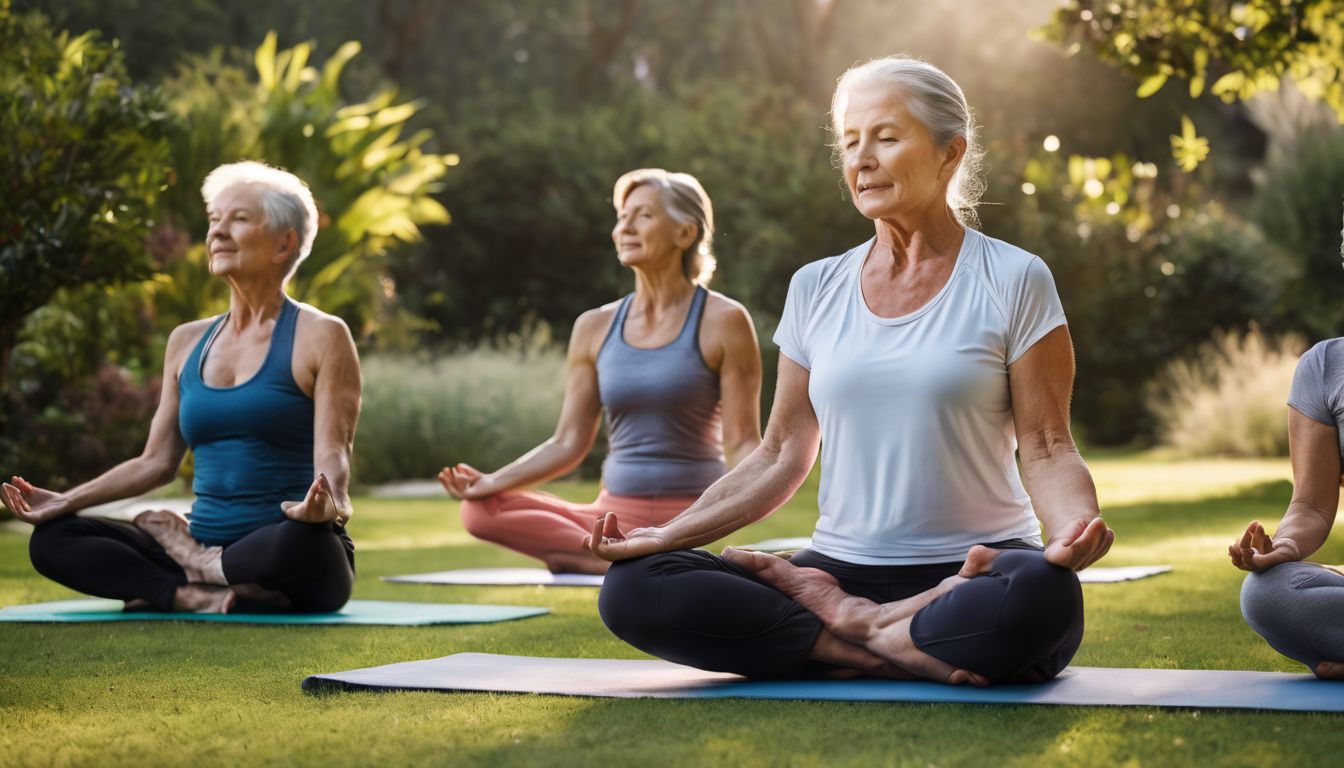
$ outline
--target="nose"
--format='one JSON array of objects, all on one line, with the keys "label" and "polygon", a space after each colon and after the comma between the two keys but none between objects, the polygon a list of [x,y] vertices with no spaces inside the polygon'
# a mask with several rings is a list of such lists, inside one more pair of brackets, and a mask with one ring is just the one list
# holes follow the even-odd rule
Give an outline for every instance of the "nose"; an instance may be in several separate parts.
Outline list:
[{"label": "nose", "polygon": [[845,163],[847,167],[856,170],[870,170],[876,167],[876,159],[872,143],[866,140],[860,140],[854,148],[845,153]]}]

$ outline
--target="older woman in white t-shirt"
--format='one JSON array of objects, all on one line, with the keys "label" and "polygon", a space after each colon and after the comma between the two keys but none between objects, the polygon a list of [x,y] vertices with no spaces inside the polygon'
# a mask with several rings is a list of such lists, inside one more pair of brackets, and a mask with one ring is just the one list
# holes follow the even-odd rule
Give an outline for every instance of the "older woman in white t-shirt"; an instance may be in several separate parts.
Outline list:
[{"label": "older woman in white t-shirt", "polygon": [[[882,675],[980,684],[1050,679],[1067,665],[1082,638],[1083,605],[1076,573],[1105,555],[1114,537],[1099,515],[1093,481],[1070,436],[1068,408],[1074,370],[1070,337],[1049,270],[1037,257],[972,230],[977,189],[974,126],[962,91],[944,72],[922,61],[894,56],[854,67],[840,79],[831,110],[843,173],[857,209],[875,223],[876,237],[844,254],[806,265],[794,276],[776,338],[781,354],[775,404],[762,445],[679,516],[663,526],[622,531],[613,515],[598,521],[588,544],[595,555],[614,561],[599,599],[600,615],[615,634],[653,655],[697,667],[761,677]],[[811,548],[786,559],[728,549],[721,558],[695,549],[767,515],[794,494],[821,448],[820,516]]]}]

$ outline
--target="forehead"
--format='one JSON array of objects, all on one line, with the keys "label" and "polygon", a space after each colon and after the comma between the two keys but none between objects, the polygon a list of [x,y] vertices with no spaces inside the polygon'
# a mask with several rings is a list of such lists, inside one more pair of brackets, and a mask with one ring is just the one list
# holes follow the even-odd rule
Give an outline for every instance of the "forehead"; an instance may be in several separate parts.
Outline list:
[{"label": "forehead", "polygon": [[222,212],[234,209],[242,209],[250,211],[260,211],[262,191],[256,184],[239,183],[225,187],[208,207],[208,210]]},{"label": "forehead", "polygon": [[857,82],[847,88],[844,107],[838,128],[841,133],[858,130],[884,122],[894,122],[904,126],[915,126],[919,123],[911,116],[908,106],[908,97],[900,87],[890,84],[867,80]]},{"label": "forehead", "polygon": [[631,209],[643,205],[659,209],[663,208],[659,190],[653,184],[645,183],[636,187],[627,194],[622,205],[622,209]]}]

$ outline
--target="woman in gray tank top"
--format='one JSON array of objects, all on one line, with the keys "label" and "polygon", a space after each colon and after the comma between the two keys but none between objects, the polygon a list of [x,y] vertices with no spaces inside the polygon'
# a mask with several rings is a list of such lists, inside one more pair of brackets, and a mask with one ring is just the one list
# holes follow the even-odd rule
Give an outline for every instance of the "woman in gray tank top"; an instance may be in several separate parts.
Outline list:
[{"label": "woman in gray tank top", "polygon": [[[472,535],[539,559],[553,572],[604,573],[611,563],[593,556],[582,544],[595,522],[610,511],[631,531],[664,523],[685,509],[732,465],[752,452],[760,441],[759,400],[762,368],[752,320],[741,304],[704,288],[714,270],[712,205],[698,181],[688,174],[645,168],[621,176],[612,195],[618,216],[612,235],[620,262],[635,271],[636,291],[622,299],[584,313],[574,324],[568,351],[565,397],[556,431],[550,439],[501,469],[486,474],[463,462],[446,466],[437,477],[451,495],[460,500],[463,524]],[[603,466],[603,490],[592,504],[574,504],[549,494],[521,489],[573,471],[592,447],[604,411],[607,418],[610,450]]]},{"label": "woman in gray tank top", "polygon": [[1289,397],[1289,436],[1294,478],[1293,497],[1272,538],[1258,521],[1250,523],[1240,539],[1228,546],[1231,560],[1236,567],[1249,572],[1241,592],[1241,608],[1247,623],[1279,652],[1306,665],[1321,678],[1344,679],[1344,569],[1305,561],[1324,546],[1335,519],[1340,495],[1341,469],[1344,464],[1344,436],[1339,426],[1344,416],[1344,338],[1322,341],[1302,356],[1295,373]]}]

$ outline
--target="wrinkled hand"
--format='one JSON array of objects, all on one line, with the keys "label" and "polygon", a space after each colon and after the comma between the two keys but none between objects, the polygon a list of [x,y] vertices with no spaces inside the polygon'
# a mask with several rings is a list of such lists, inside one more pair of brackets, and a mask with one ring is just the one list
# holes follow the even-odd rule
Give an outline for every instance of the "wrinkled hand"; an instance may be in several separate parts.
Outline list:
[{"label": "wrinkled hand", "polygon": [[592,533],[584,538],[583,546],[599,558],[612,562],[639,557],[664,551],[664,536],[662,528],[637,528],[624,535],[619,529],[616,514],[607,513],[595,520]]},{"label": "wrinkled hand", "polygon": [[499,492],[495,487],[491,477],[464,463],[459,463],[450,467],[444,467],[436,477],[451,496],[460,500],[474,500],[489,497]]},{"label": "wrinkled hand", "polygon": [[37,487],[18,476],[13,476],[10,483],[4,483],[0,490],[3,495],[5,505],[17,519],[36,525],[69,513],[68,502],[62,494]]},{"label": "wrinkled hand", "polygon": [[325,475],[320,473],[309,488],[303,501],[285,501],[281,503],[282,510],[287,517],[298,522],[315,523],[348,520],[349,514],[343,514],[335,501],[333,491]]},{"label": "wrinkled hand", "polygon": [[1069,526],[1060,534],[1052,538],[1046,546],[1044,557],[1047,562],[1076,571],[1080,571],[1090,566],[1103,557],[1109,550],[1115,539],[1115,534],[1099,516],[1089,520],[1077,520]]},{"label": "wrinkled hand", "polygon": [[1228,547],[1228,552],[1234,566],[1242,570],[1253,572],[1262,571],[1283,563],[1301,560],[1300,550],[1296,542],[1290,538],[1271,539],[1259,522],[1253,521],[1240,538]]}]

